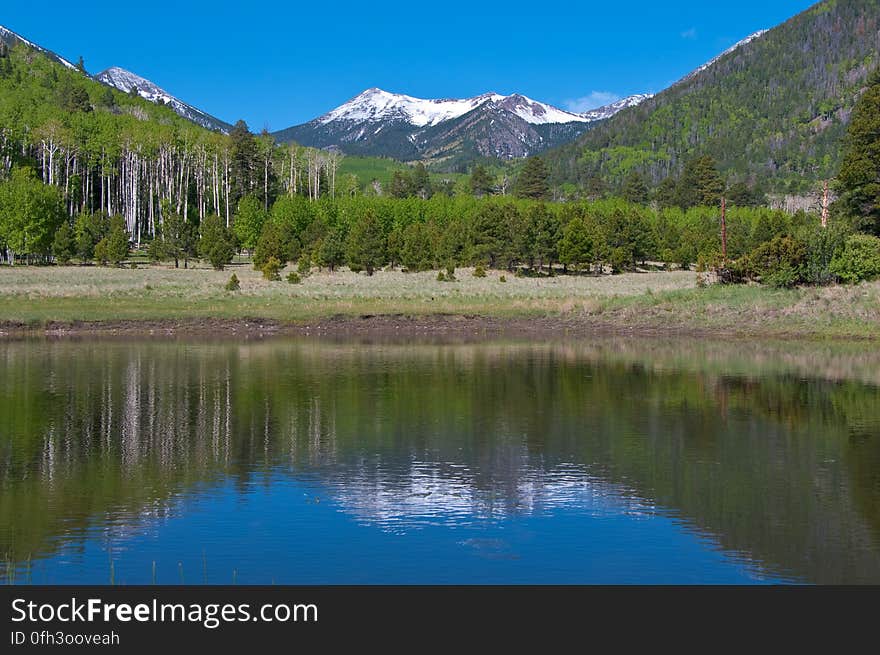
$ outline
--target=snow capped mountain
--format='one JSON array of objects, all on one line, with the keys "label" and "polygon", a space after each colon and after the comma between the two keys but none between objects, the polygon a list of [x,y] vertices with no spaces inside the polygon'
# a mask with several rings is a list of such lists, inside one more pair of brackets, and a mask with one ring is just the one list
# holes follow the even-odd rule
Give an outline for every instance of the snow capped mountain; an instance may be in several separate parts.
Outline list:
[{"label": "snow capped mountain", "polygon": [[653,97],[653,94],[635,94],[596,109],[581,113],[580,115],[590,121],[596,121],[608,119],[617,113],[625,109],[636,106]]},{"label": "snow capped mountain", "polygon": [[181,116],[211,130],[216,130],[227,134],[231,128],[230,125],[176,98],[151,81],[127,70],[117,67],[111,67],[95,75],[94,79],[125,93],[129,93],[132,89],[136,89],[139,96],[151,102],[167,105]]},{"label": "snow capped mountain", "polygon": [[426,100],[400,94],[393,94],[377,88],[371,88],[326,114],[316,119],[318,123],[324,125],[336,121],[376,123],[397,120],[403,120],[416,127],[423,127],[461,116],[489,99],[490,94],[463,100]]},{"label": "snow capped mountain", "polygon": [[530,124],[589,122],[597,119],[590,116],[568,112],[518,94],[506,96],[495,93],[488,93],[465,99],[422,99],[400,94],[396,94],[372,87],[351,100],[317,119],[318,123],[324,125],[335,121],[364,122],[374,123],[395,120],[403,120],[416,127],[434,126],[441,122],[457,118],[487,103],[491,103],[518,116]]},{"label": "snow capped mountain", "polygon": [[607,106],[581,114],[566,111],[519,94],[503,95],[492,92],[466,99],[424,99],[388,92],[378,88],[370,88],[338,107],[308,123],[275,133],[277,141],[293,141],[313,147],[336,147],[353,154],[396,157],[405,160],[424,159],[457,160],[485,157],[515,158],[528,156],[572,139],[591,127],[592,123],[603,120],[650,97],[646,95],[632,96]]},{"label": "snow capped mountain", "polygon": [[70,69],[76,69],[76,66],[53,52],[33,43],[16,33],[0,25],[0,42],[10,47],[21,44],[25,45],[46,55],[54,61],[61,64]]}]

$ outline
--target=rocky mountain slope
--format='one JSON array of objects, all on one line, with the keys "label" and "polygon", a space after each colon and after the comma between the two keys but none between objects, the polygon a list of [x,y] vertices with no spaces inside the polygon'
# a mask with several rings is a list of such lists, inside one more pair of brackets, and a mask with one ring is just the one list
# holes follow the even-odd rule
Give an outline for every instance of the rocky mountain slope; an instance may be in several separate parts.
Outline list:
[{"label": "rocky mountain slope", "polygon": [[391,157],[405,161],[420,159],[451,165],[480,157],[508,159],[525,157],[576,138],[594,124],[626,108],[639,104],[650,96],[644,95],[634,96],[583,114],[569,112],[518,94],[508,96],[492,93],[464,99],[422,99],[371,88],[330,112],[305,124],[277,132],[274,137],[281,142],[294,141],[303,145],[323,148],[336,147],[349,154]]}]

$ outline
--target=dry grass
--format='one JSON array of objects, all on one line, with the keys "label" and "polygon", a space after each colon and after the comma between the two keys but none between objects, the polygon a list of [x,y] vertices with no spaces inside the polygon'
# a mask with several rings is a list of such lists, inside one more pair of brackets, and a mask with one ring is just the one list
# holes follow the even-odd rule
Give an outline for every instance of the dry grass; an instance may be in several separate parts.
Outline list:
[{"label": "dry grass", "polygon": [[[55,297],[105,297],[109,295],[148,295],[152,297],[229,298],[223,287],[233,271],[241,282],[240,296],[281,300],[294,297],[318,300],[349,299],[396,299],[481,298],[525,301],[547,299],[577,299],[597,296],[636,295],[647,292],[694,288],[696,277],[692,272],[643,273],[596,277],[564,276],[528,278],[490,270],[485,278],[474,278],[472,268],[457,269],[455,282],[437,282],[437,272],[403,273],[398,270],[379,272],[372,276],[341,270],[332,273],[316,270],[299,285],[267,281],[249,265],[235,265],[222,272],[204,268],[177,269],[163,266],[143,266],[135,270],[100,267],[17,267],[0,269],[0,293],[33,299]],[[282,272],[282,279],[294,267],[289,267]],[[507,282],[499,281],[503,274]]]},{"label": "dry grass", "polygon": [[[220,272],[205,268],[176,269],[165,266],[142,266],[136,270],[93,267],[0,267],[0,321],[24,322],[218,318],[223,319],[257,318],[291,321],[316,320],[338,315],[447,314],[504,317],[560,316],[568,320],[628,328],[665,331],[702,330],[772,335],[880,337],[880,283],[816,289],[778,290],[749,286],[696,288],[696,274],[686,271],[635,273],[616,276],[567,276],[523,278],[490,270],[485,278],[474,278],[471,269],[457,269],[455,282],[437,282],[436,272],[408,273],[381,270],[372,277],[347,271],[314,272],[300,284],[267,281],[248,265],[236,265]],[[241,291],[227,292],[224,286],[233,271],[241,282]]]}]

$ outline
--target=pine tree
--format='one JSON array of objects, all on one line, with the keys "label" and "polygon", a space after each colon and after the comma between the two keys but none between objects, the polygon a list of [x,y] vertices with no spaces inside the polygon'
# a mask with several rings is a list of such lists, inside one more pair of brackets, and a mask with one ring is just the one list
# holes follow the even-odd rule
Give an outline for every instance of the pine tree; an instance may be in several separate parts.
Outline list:
[{"label": "pine tree", "polygon": [[84,61],[82,56],[80,55],[77,62],[76,66],[77,70],[84,74],[87,74],[87,72],[84,65]]},{"label": "pine tree", "polygon": [[604,198],[608,192],[608,185],[604,179],[598,176],[593,176],[586,181],[585,190],[587,198],[591,200],[598,200]]},{"label": "pine tree", "polygon": [[249,193],[256,191],[263,184],[258,184],[258,171],[261,167],[260,162],[259,148],[256,138],[250,131],[247,125],[243,120],[238,120],[229,134],[231,145],[231,158],[230,175],[233,182],[230,197],[231,204],[236,205],[240,199]]},{"label": "pine tree", "polygon": [[718,204],[724,191],[724,183],[718,171],[715,160],[709,156],[702,156],[690,160],[685,164],[676,192],[676,200],[678,205],[683,208],[687,208],[695,206],[714,206]]},{"label": "pine tree", "polygon": [[434,259],[427,227],[422,222],[414,222],[405,228],[403,235],[403,242],[400,254],[400,262],[410,271],[417,271],[429,269],[432,265]]},{"label": "pine tree", "polygon": [[364,270],[371,276],[377,268],[381,267],[385,260],[385,239],[381,224],[372,209],[367,209],[353,225],[347,241],[347,259],[349,267],[356,272]]},{"label": "pine tree", "polygon": [[395,171],[392,176],[388,192],[391,197],[398,198],[404,198],[412,196],[414,192],[414,186],[412,176],[408,173],[404,171]]},{"label": "pine tree", "polygon": [[188,259],[194,256],[196,247],[196,239],[195,230],[192,223],[185,221],[182,215],[170,210],[170,204],[166,203],[163,207],[164,218],[161,233],[164,249],[163,256],[174,260],[176,269],[178,268],[180,259],[184,259],[184,268],[188,268]]},{"label": "pine tree", "polygon": [[274,258],[281,262],[287,262],[290,251],[289,244],[284,230],[279,222],[275,220],[267,220],[263,225],[259,236],[254,247],[253,262],[255,270],[261,270],[265,264],[270,258]]},{"label": "pine tree", "polygon": [[643,204],[647,202],[649,197],[649,188],[643,176],[639,173],[634,171],[628,175],[624,182],[621,192],[622,197],[626,200],[633,203]]},{"label": "pine tree", "polygon": [[515,206],[511,204],[484,203],[475,215],[473,228],[474,232],[473,253],[477,263],[486,264],[491,268],[496,268],[506,263],[511,259],[514,243],[510,235],[516,232],[512,229],[518,218],[518,212]]},{"label": "pine tree", "polygon": [[73,258],[76,253],[76,248],[75,235],[68,221],[64,221],[61,226],[55,234],[52,247],[52,251],[57,261],[62,264],[67,264]]},{"label": "pine tree", "polygon": [[222,218],[214,214],[205,218],[201,226],[201,238],[199,244],[199,249],[201,256],[208,260],[215,270],[221,270],[232,261],[234,254],[234,242],[232,234],[227,230]]},{"label": "pine tree", "polygon": [[102,93],[100,97],[100,105],[107,108],[112,108],[116,107],[116,101],[115,96],[112,90],[108,86]]},{"label": "pine tree", "polygon": [[329,231],[322,241],[321,245],[316,254],[316,263],[320,266],[326,266],[331,272],[339,266],[343,264],[345,259],[345,241],[343,232],[339,228]]},{"label": "pine tree", "polygon": [[751,186],[745,181],[733,183],[726,192],[727,201],[729,205],[741,207],[755,207],[760,206],[766,203],[766,198],[764,194],[757,185]]},{"label": "pine tree", "polygon": [[677,183],[674,177],[668,176],[661,181],[654,190],[653,195],[653,199],[661,209],[675,206],[677,201]]},{"label": "pine tree", "polygon": [[880,68],[869,77],[869,85],[854,109],[845,141],[843,159],[837,179],[837,187],[841,197],[841,203],[850,214],[860,219],[863,225],[875,233],[880,235]]},{"label": "pine tree", "polygon": [[548,200],[550,197],[550,190],[548,182],[549,173],[543,159],[539,157],[532,157],[527,159],[525,164],[517,179],[515,190],[515,195],[520,198],[526,198],[538,200]]},{"label": "pine tree", "polygon": [[593,240],[587,227],[582,218],[576,217],[567,224],[563,231],[563,236],[559,244],[560,261],[564,264],[573,266],[577,268],[585,264],[589,264],[594,258]]},{"label": "pine tree", "polygon": [[477,163],[472,170],[470,178],[470,187],[472,194],[476,197],[483,197],[491,194],[494,189],[494,180],[485,167]]},{"label": "pine tree", "polygon": [[411,177],[413,193],[423,199],[429,199],[433,194],[433,190],[428,171],[422,162],[418,162],[414,168]]},{"label": "pine tree", "polygon": [[95,247],[95,258],[100,264],[115,266],[119,265],[129,253],[129,236],[125,228],[125,222],[121,216],[113,216],[110,222],[110,228],[108,232]]}]

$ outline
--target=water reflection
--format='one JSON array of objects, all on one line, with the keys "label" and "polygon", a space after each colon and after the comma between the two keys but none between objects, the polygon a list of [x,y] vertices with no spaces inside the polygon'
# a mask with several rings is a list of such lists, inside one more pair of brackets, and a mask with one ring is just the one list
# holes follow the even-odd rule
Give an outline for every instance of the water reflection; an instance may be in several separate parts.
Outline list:
[{"label": "water reflection", "polygon": [[[5,579],[22,582],[36,566],[52,582],[107,582],[108,560],[128,567],[130,581],[149,582],[151,563],[188,559],[187,570],[199,570],[198,554],[218,568],[260,571],[277,582],[438,581],[688,582],[781,579],[811,582],[880,582],[880,353],[862,346],[712,344],[612,340],[590,343],[385,344],[273,341],[255,343],[30,341],[0,343],[0,550],[6,554]],[[305,566],[299,558],[335,552],[333,564]],[[472,554],[491,559],[493,568],[474,564]]]}]

